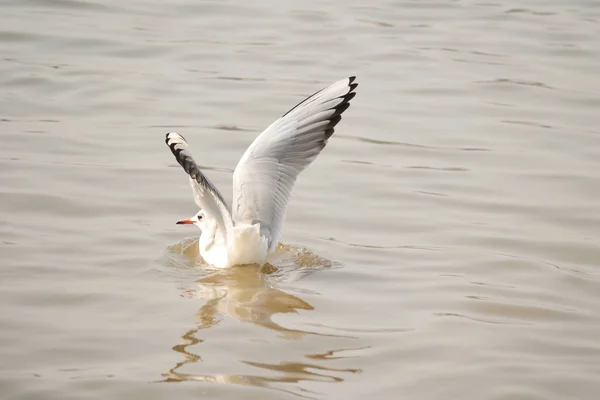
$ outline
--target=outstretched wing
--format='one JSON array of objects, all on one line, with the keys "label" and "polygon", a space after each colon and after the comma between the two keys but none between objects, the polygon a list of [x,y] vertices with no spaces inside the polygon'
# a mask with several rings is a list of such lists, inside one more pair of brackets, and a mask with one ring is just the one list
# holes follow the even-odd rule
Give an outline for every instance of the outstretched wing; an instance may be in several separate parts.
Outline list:
[{"label": "outstretched wing", "polygon": [[261,222],[262,232],[269,237],[269,250],[273,250],[277,245],[282,231],[288,200],[297,177],[318,155],[325,146],[328,138],[334,133],[334,127],[340,122],[342,113],[350,106],[349,102],[355,95],[355,77],[351,77],[332,84],[309,97],[297,105],[272,124],[257,137],[241,158],[234,172],[233,179],[233,219],[236,224]]},{"label": "outstretched wing", "polygon": [[166,134],[166,142],[178,162],[189,176],[194,198],[196,203],[205,213],[208,217],[212,217],[217,223],[217,230],[223,235],[223,239],[228,241],[233,224],[229,207],[218,190],[210,181],[199,169],[191,154],[188,150],[188,144],[184,137],[174,131]]}]

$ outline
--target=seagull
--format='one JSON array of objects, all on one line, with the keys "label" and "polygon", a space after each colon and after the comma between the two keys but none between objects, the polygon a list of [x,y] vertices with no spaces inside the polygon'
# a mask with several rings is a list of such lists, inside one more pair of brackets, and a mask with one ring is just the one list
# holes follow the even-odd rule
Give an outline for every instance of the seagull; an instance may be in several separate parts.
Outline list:
[{"label": "seagull", "polygon": [[233,172],[233,198],[231,210],[217,188],[200,170],[189,151],[186,139],[176,132],[166,133],[166,143],[178,162],[188,175],[195,201],[201,210],[191,218],[180,220],[176,224],[193,224],[200,228],[199,253],[206,263],[218,268],[226,268],[236,265],[252,264],[265,265],[268,254],[276,249],[282,233],[287,205],[295,182],[299,174],[319,155],[334,132],[334,127],[340,122],[342,113],[350,106],[350,101],[356,94],[355,90],[358,85],[353,76],[334,83],[313,94],[298,104],[264,130],[245,151]]}]

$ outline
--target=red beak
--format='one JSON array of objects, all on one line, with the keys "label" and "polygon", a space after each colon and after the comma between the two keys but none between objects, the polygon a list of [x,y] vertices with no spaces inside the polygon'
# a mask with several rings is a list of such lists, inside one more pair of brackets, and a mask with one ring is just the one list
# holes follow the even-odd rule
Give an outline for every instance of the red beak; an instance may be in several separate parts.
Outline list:
[{"label": "red beak", "polygon": [[183,220],[179,220],[176,224],[195,224],[193,223],[195,222],[190,219],[181,219]]}]

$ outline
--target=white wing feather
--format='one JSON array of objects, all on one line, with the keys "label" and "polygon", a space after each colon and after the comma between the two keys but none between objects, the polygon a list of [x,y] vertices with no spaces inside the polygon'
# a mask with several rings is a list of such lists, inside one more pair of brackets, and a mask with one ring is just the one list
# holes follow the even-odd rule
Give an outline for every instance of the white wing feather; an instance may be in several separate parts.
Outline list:
[{"label": "white wing feather", "polygon": [[184,137],[174,131],[166,134],[166,142],[178,162],[189,176],[190,182],[196,203],[205,213],[209,217],[213,218],[217,223],[217,233],[222,235],[223,240],[229,243],[233,224],[230,210],[218,189],[210,181],[199,169],[191,154],[188,150],[188,144]]},{"label": "white wing feather", "polygon": [[318,155],[325,146],[328,138],[333,134],[335,125],[341,120],[341,114],[350,106],[349,102],[355,95],[355,77],[351,77],[332,84],[304,100],[273,123],[256,138],[241,158],[234,172],[233,179],[233,221],[237,224],[249,224],[260,222],[261,232],[269,238],[269,252],[275,249],[281,236],[288,200],[297,177]]}]

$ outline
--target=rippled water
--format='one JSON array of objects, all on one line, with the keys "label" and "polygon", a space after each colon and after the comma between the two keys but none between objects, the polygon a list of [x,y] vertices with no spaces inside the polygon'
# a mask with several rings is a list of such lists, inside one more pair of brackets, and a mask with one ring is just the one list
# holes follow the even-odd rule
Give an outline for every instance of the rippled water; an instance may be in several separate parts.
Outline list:
[{"label": "rippled water", "polygon": [[[596,399],[600,390],[600,156],[600,4],[591,0],[508,1],[253,2],[8,0],[0,3],[0,260],[0,398],[14,399],[144,398],[377,399]],[[231,195],[231,172],[244,150],[260,131],[308,94],[349,75],[358,75],[358,94],[324,153],[300,176],[288,212],[283,244],[264,274],[252,267],[217,271],[202,266],[196,256],[198,231],[173,224],[197,211],[186,179],[164,143],[164,133],[174,129],[187,137],[199,163],[228,199]]]}]

